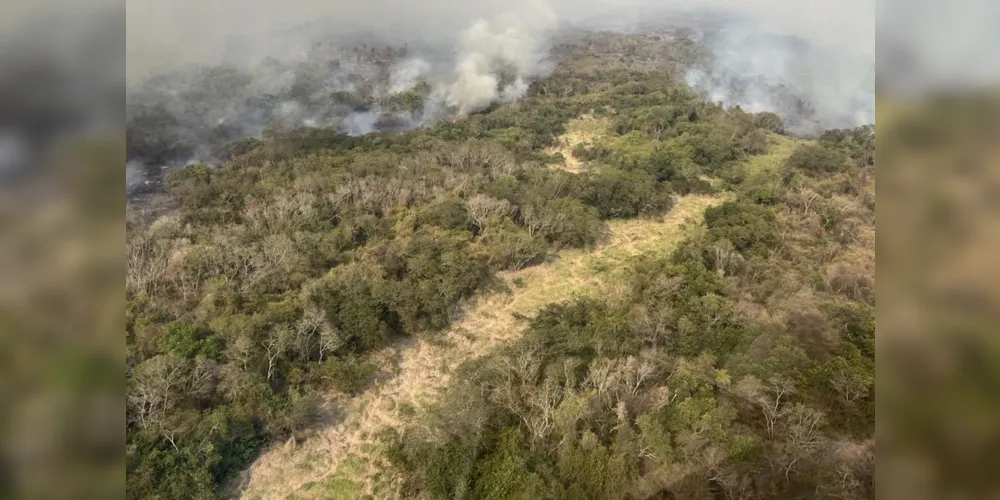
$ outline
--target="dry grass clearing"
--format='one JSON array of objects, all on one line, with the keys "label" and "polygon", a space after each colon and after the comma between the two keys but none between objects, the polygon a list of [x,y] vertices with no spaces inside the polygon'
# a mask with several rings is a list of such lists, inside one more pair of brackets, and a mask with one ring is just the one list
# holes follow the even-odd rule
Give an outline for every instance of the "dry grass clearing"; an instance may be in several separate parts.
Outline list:
[{"label": "dry grass clearing", "polygon": [[563,158],[563,163],[552,166],[573,173],[582,173],[586,171],[586,167],[581,160],[574,156],[572,152],[577,145],[592,145],[595,140],[603,136],[608,128],[608,120],[604,118],[599,118],[586,114],[567,122],[566,127],[566,132],[557,138],[554,146],[546,149],[545,153],[550,155],[561,154]]},{"label": "dry grass clearing", "polygon": [[610,222],[607,240],[591,250],[572,250],[559,252],[554,259],[542,265],[500,274],[511,291],[482,297],[466,306],[464,316],[448,331],[429,338],[419,338],[399,343],[380,355],[399,358],[397,374],[356,398],[328,403],[331,414],[343,414],[343,418],[331,417],[328,425],[300,443],[289,442],[275,447],[263,454],[246,474],[242,497],[250,499],[295,498],[358,498],[367,493],[377,498],[398,497],[375,448],[374,433],[384,426],[400,428],[448,385],[451,373],[462,363],[482,356],[503,343],[515,339],[527,322],[516,317],[531,317],[548,304],[568,300],[576,296],[594,296],[618,284],[615,277],[635,256],[649,252],[666,253],[679,241],[687,225],[700,222],[704,209],[722,200],[708,196],[686,196],[661,220],[636,219]]}]

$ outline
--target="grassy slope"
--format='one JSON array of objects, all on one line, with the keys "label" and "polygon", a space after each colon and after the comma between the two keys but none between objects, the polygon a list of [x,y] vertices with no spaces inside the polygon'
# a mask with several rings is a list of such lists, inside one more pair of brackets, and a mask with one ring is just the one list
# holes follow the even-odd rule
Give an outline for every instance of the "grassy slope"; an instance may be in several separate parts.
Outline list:
[{"label": "grassy slope", "polygon": [[763,155],[753,156],[749,157],[746,162],[749,173],[768,172],[777,172],[780,167],[796,147],[811,142],[810,140],[768,133],[768,146],[767,153]]}]

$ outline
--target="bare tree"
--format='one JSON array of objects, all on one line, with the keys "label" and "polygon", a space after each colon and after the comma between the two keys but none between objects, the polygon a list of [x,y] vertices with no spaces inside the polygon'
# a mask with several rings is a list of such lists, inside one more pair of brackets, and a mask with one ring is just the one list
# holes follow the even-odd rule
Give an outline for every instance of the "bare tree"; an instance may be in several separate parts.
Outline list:
[{"label": "bare tree", "polygon": [[535,439],[541,439],[548,436],[555,427],[555,412],[562,395],[562,386],[550,376],[544,378],[540,387],[535,384],[541,365],[541,359],[536,345],[518,344],[514,352],[501,358],[498,368],[499,381],[493,389],[492,395],[495,402],[520,417]]},{"label": "bare tree", "polygon": [[267,366],[267,381],[271,380],[279,358],[285,353],[292,339],[293,334],[289,329],[281,327],[275,327],[270,329],[264,340],[261,343],[266,350]]},{"label": "bare tree", "polygon": [[180,392],[184,387],[187,380],[187,367],[184,359],[174,354],[166,354],[151,358],[138,365],[133,373],[132,381],[133,385],[127,393],[127,402],[131,410],[129,414],[130,419],[141,427],[154,430],[168,437],[169,433],[165,433],[168,418],[180,399]]},{"label": "bare tree", "polygon": [[799,402],[789,407],[785,418],[784,427],[787,462],[785,466],[785,475],[787,479],[797,463],[814,455],[826,443],[821,429],[825,423],[825,415],[821,412],[808,407]]},{"label": "bare tree", "polygon": [[325,322],[320,332],[320,349],[319,358],[321,362],[327,353],[334,353],[344,346],[350,338],[334,326]]},{"label": "bare tree", "polygon": [[658,371],[658,367],[654,361],[647,358],[638,358],[634,356],[629,356],[621,367],[622,374],[621,378],[625,392],[632,397],[636,396],[647,381],[654,377]]},{"label": "bare tree", "polygon": [[543,237],[551,232],[565,220],[565,215],[559,211],[553,210],[542,200],[538,200],[528,203],[521,207],[521,214],[528,232],[531,237]]},{"label": "bare tree", "polygon": [[220,268],[220,251],[212,245],[187,243],[175,248],[168,261],[168,275],[172,284],[184,300],[198,298],[201,285],[205,279],[209,277]]},{"label": "bare tree", "polygon": [[443,153],[441,160],[446,164],[461,170],[472,170],[479,169],[486,170],[494,180],[503,175],[515,175],[521,170],[514,158],[513,154],[502,147],[491,143],[470,142],[455,148],[450,148]]},{"label": "bare tree", "polygon": [[287,236],[283,234],[276,234],[265,237],[262,243],[258,245],[237,247],[229,251],[236,263],[236,274],[239,278],[241,289],[247,291],[260,287],[272,286],[280,283],[279,279],[288,276],[295,267],[297,261],[301,258],[296,251],[294,242]]},{"label": "bare tree", "polygon": [[644,357],[628,356],[627,358],[615,360],[603,359],[596,360],[591,366],[584,384],[595,390],[597,394],[610,400],[620,402],[626,399],[632,399],[638,396],[647,383],[659,373],[659,367],[655,361]]},{"label": "bare tree", "polygon": [[784,404],[786,399],[795,392],[794,383],[790,378],[782,376],[776,376],[768,379],[767,394],[759,395],[758,402],[761,406],[767,422],[768,433],[773,439],[775,422],[788,411]]},{"label": "bare tree", "polygon": [[214,392],[219,373],[217,363],[213,360],[199,355],[196,359],[193,367],[190,372],[188,390],[193,395],[204,398],[208,397]]},{"label": "bare tree", "polygon": [[392,180],[386,182],[382,177],[348,177],[332,192],[327,194],[327,200],[336,213],[352,208],[371,214],[379,214],[387,212],[395,205],[405,204],[412,192],[405,188],[400,181]]},{"label": "bare tree", "polygon": [[220,378],[219,389],[229,400],[240,400],[253,392],[255,383],[254,375],[238,365],[234,362],[223,364],[219,371]]},{"label": "bare tree", "polygon": [[594,389],[599,396],[605,397],[612,393],[616,388],[618,384],[619,371],[616,361],[604,358],[593,361],[585,381],[585,386]]},{"label": "bare tree", "polygon": [[733,274],[740,270],[744,265],[745,261],[742,255],[733,247],[732,243],[727,240],[722,240],[710,246],[711,265],[720,276],[724,276],[727,274]]},{"label": "bare tree", "polygon": [[521,344],[512,355],[506,358],[507,362],[515,375],[524,383],[533,383],[536,378],[541,367],[541,357],[537,346],[533,344],[527,345]]},{"label": "bare tree", "polygon": [[759,380],[751,375],[740,380],[735,389],[736,393],[743,398],[757,404],[761,409],[766,421],[768,436],[773,439],[775,434],[775,425],[788,411],[786,400],[795,392],[794,383],[789,377],[776,376],[769,379],[766,385],[762,384]]},{"label": "bare tree", "polygon": [[855,442],[848,440],[826,442],[817,454],[821,469],[827,479],[817,486],[817,492],[825,497],[832,498],[850,499],[872,497],[870,493],[873,488],[873,483],[875,461],[873,443]]},{"label": "bare tree", "polygon": [[485,176],[481,174],[471,173],[465,171],[451,170],[444,171],[443,187],[449,192],[462,197],[470,197],[478,193],[487,180]]},{"label": "bare tree", "polygon": [[564,358],[562,366],[563,372],[562,376],[564,384],[567,388],[573,388],[577,386],[577,369],[581,367],[584,363],[583,361],[574,357],[565,359]]},{"label": "bare tree", "polygon": [[644,344],[650,346],[655,351],[664,343],[669,339],[672,332],[672,323],[673,311],[668,307],[661,308],[652,313],[645,306],[639,306],[633,309],[631,316],[631,326],[639,335]]},{"label": "bare tree", "polygon": [[865,397],[870,393],[871,387],[874,383],[874,378],[870,375],[851,368],[846,360],[834,365],[836,367],[829,380],[831,385],[845,403],[852,404]]},{"label": "bare tree", "polygon": [[248,331],[240,331],[235,333],[235,338],[228,342],[226,350],[227,358],[238,365],[241,371],[246,371],[252,356],[255,348],[254,341]]},{"label": "bare tree", "polygon": [[[311,357],[312,346],[316,341],[319,334],[326,324],[326,320],[325,313],[312,306],[308,306],[305,310],[302,317],[296,326],[295,331],[295,346],[299,352],[299,356],[305,360],[309,360]],[[319,355],[322,359],[322,347]]]},{"label": "bare tree", "polygon": [[546,377],[540,386],[529,389],[525,398],[528,405],[531,410],[524,420],[534,439],[541,441],[548,437],[555,426],[555,411],[562,398],[563,390],[562,386],[551,377]]},{"label": "bare tree", "polygon": [[311,193],[300,191],[284,191],[265,198],[247,197],[244,206],[244,219],[253,231],[268,234],[283,232],[290,232],[302,229],[317,215],[314,206],[315,198]]},{"label": "bare tree", "polygon": [[126,242],[126,290],[131,294],[142,292],[150,293],[154,291],[167,270],[168,258],[168,248],[164,243],[143,232],[130,235]]},{"label": "bare tree", "polygon": [[506,200],[497,199],[481,194],[477,194],[467,201],[467,206],[469,215],[475,225],[480,229],[484,229],[489,222],[495,220],[508,216],[513,212],[513,206]]}]

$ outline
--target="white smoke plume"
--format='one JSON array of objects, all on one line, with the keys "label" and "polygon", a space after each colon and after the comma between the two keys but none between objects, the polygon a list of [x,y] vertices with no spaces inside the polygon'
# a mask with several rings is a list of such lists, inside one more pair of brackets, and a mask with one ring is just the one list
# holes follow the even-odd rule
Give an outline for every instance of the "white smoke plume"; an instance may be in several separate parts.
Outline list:
[{"label": "white smoke plume", "polygon": [[[480,19],[460,35],[459,42],[461,53],[455,68],[456,76],[448,88],[445,100],[447,104],[458,108],[460,114],[465,114],[485,107],[499,100],[512,100],[521,97],[527,88],[524,79],[542,76],[549,68],[545,61],[549,38],[557,26],[555,13],[547,3],[537,3],[532,11],[521,14],[509,13],[492,22]],[[502,87],[499,72],[501,65],[508,65],[513,71],[515,80]]]},{"label": "white smoke plume", "polygon": [[374,111],[366,111],[352,114],[343,120],[342,127],[344,131],[351,135],[362,135],[370,133],[375,130],[375,126],[378,119],[378,114]]},{"label": "white smoke plume", "polygon": [[709,99],[731,107],[736,105],[750,112],[771,111],[785,119],[787,128],[795,134],[814,135],[828,128],[849,128],[874,122],[875,61],[856,53],[827,47],[797,36],[779,36],[761,32],[754,26],[741,21],[725,25],[719,32],[705,38],[712,50],[711,61],[687,71],[686,82]]},{"label": "white smoke plume", "polygon": [[431,72],[431,64],[422,59],[415,58],[406,60],[396,65],[392,70],[389,83],[389,94],[397,94],[413,88]]},{"label": "white smoke plume", "polygon": [[[400,0],[377,0],[361,3],[345,1],[295,0],[280,2],[223,0],[160,2],[156,0],[129,0],[129,48],[127,52],[130,82],[144,81],[151,75],[188,64],[252,66],[269,55],[287,63],[308,60],[318,38],[346,44],[369,42],[378,45],[406,45],[416,55],[393,66],[385,94],[405,92],[422,80],[433,85],[437,99],[455,112],[466,115],[503,98],[514,98],[526,85],[502,88],[501,68],[509,68],[521,81],[543,75],[550,33],[557,27],[558,16],[548,0],[516,0],[508,2],[445,0],[407,3]],[[347,72],[357,74],[360,68],[344,68]]]},{"label": "white smoke plume", "polygon": [[[286,62],[307,59],[317,35],[337,34],[343,40],[371,40],[390,45],[410,45],[414,56],[393,69],[387,93],[401,93],[421,79],[435,87],[434,101],[462,115],[485,107],[494,102],[518,98],[532,79],[545,74],[545,62],[552,33],[559,27],[588,20],[592,27],[602,29],[626,19],[637,24],[652,18],[669,19],[695,9],[740,17],[757,32],[797,36],[837,54],[849,52],[862,58],[861,71],[841,66],[856,63],[845,58],[804,60],[804,65],[823,70],[831,63],[838,66],[834,75],[797,76],[781,65],[798,56],[778,45],[754,44],[752,55],[744,43],[743,27],[717,40],[721,56],[717,61],[722,73],[747,71],[766,80],[805,92],[804,99],[829,97],[845,103],[856,100],[839,95],[833,85],[824,82],[843,76],[850,78],[851,92],[869,89],[854,73],[867,74],[874,61],[874,0],[745,0],[738,2],[727,0],[514,0],[502,2],[491,0],[370,0],[362,3],[346,0],[287,0],[280,2],[264,0],[128,0],[128,75],[133,81],[166,68],[192,63],[213,64],[245,64],[272,55]],[[501,68],[512,70],[507,79]],[[758,60],[766,66],[755,67]]]},{"label": "white smoke plume", "polygon": [[128,158],[158,170],[161,165],[224,157],[226,144],[257,135],[277,121],[284,127],[323,127],[354,135],[416,127],[436,119],[460,116],[523,97],[532,82],[551,71],[550,51],[555,33],[564,28],[640,30],[655,23],[682,25],[689,19],[711,19],[702,39],[715,53],[687,74],[688,83],[712,99],[758,111],[774,111],[786,119],[794,132],[811,133],[818,128],[869,122],[873,100],[873,68],[874,0],[742,0],[703,0],[696,5],[680,0],[377,0],[358,2],[352,0],[127,0],[127,86],[126,109]]}]

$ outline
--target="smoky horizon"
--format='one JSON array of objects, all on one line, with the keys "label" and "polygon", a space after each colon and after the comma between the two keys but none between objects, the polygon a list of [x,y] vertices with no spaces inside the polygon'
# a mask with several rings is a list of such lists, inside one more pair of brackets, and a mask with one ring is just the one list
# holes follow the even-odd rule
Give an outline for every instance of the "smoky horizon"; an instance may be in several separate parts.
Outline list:
[{"label": "smoky horizon", "polygon": [[[251,9],[205,35],[189,39],[179,33],[151,42],[153,32],[183,20],[227,17],[226,3],[216,1],[183,13],[144,3],[129,4],[128,66],[126,99],[127,185],[128,192],[153,184],[166,167],[196,163],[218,163],[230,158],[235,141],[261,137],[267,129],[321,128],[352,136],[409,130],[473,114],[532,95],[532,86],[550,76],[560,63],[559,46],[603,32],[642,34],[672,41],[688,53],[683,58],[665,56],[649,64],[668,65],[701,98],[753,112],[774,112],[783,119],[790,134],[816,137],[825,129],[854,127],[874,122],[874,61],[857,48],[767,23],[751,7],[736,8],[711,2],[697,7],[588,1],[574,10],[555,2],[528,1],[506,6],[485,2],[462,3],[433,2],[417,14],[402,6],[375,20],[371,14],[379,9],[348,7],[338,20],[325,13],[307,21],[280,16],[270,20],[261,19],[266,9]],[[156,16],[156,28],[141,32],[132,24],[147,22]],[[455,15],[437,15],[442,9]],[[306,1],[310,9],[323,9]]]}]

